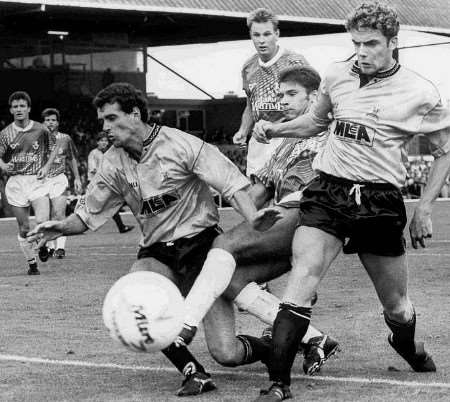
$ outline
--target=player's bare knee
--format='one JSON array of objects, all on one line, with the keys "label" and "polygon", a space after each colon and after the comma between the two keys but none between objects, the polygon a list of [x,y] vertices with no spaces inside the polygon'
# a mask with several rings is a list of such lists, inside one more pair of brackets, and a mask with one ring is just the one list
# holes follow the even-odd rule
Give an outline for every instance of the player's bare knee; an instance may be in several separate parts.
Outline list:
[{"label": "player's bare knee", "polygon": [[209,346],[209,350],[212,356],[216,362],[223,366],[228,367],[236,367],[239,363],[239,356],[237,356],[236,349],[228,347],[222,344],[223,345],[217,345]]}]

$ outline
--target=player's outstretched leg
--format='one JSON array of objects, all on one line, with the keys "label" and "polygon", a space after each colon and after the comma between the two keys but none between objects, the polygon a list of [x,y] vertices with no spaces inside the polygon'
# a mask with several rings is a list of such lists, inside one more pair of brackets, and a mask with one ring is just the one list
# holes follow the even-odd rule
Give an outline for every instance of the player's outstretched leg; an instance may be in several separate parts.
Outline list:
[{"label": "player's outstretched leg", "polygon": [[414,311],[413,316],[408,323],[398,323],[389,318],[385,311],[384,313],[385,322],[393,333],[388,336],[388,342],[392,347],[401,357],[407,361],[414,371],[419,372],[435,372],[436,368],[435,364],[431,356],[425,351],[423,342],[417,342],[414,340],[416,321],[416,315]]},{"label": "player's outstretched leg", "polygon": [[180,388],[176,392],[176,396],[189,396],[198,395],[216,389],[216,387],[212,380],[210,375],[206,372],[204,368],[189,351],[186,346],[172,343],[171,345],[162,351],[162,352],[175,366],[185,377]]}]

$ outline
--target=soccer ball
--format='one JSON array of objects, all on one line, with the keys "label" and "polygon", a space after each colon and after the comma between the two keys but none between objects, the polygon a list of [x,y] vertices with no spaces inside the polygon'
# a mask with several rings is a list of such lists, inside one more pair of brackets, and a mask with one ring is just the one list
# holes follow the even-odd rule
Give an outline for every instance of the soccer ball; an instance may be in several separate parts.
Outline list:
[{"label": "soccer ball", "polygon": [[157,273],[146,271],[138,271],[123,276],[113,285],[106,295],[103,306],[103,320],[112,338],[129,348],[137,351],[152,352],[162,350],[171,344],[182,330],[184,319],[184,300],[179,290],[174,283],[167,278]]}]

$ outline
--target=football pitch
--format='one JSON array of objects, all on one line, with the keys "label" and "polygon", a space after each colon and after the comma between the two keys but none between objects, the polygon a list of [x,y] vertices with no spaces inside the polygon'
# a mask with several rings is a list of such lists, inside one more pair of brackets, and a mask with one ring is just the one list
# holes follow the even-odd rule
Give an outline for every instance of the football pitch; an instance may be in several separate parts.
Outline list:
[{"label": "football pitch", "polygon": [[[208,401],[217,402],[253,401],[261,387],[268,384],[265,367],[260,363],[235,369],[220,367],[209,355],[201,329],[190,348],[212,375],[219,389],[198,397],[179,399],[173,393],[180,386],[182,378],[161,354],[131,352],[111,340],[102,322],[101,311],[104,296],[113,283],[127,272],[135,259],[139,234],[138,228],[126,234],[119,234],[112,220],[96,233],[88,232],[84,235],[68,238],[66,246],[67,257],[62,260],[51,259],[39,265],[41,276],[26,276],[27,268],[17,242],[17,229],[15,220],[0,220],[0,289],[2,302],[0,306],[0,401],[90,401],[95,402],[122,401]],[[340,341],[342,351],[325,363],[320,373],[313,377],[304,376],[301,367],[303,359],[299,355],[294,364],[292,389],[295,401],[450,401],[450,201],[440,201],[435,204],[433,216],[434,232],[425,249],[414,250],[407,241],[410,270],[410,293],[418,315],[417,338],[424,341],[438,368],[437,373],[416,374],[389,346],[386,339],[388,333],[375,292],[357,257],[341,255],[332,266],[319,289],[319,300],[313,311],[313,324]],[[259,335],[264,325],[249,315],[236,313],[238,332]],[[241,220],[234,212],[225,209],[222,213],[222,227],[229,228]],[[272,282],[271,287],[275,294],[280,294],[286,281],[284,277]],[[131,215],[124,215],[126,224],[136,224]],[[407,203],[409,217],[415,204]]]}]

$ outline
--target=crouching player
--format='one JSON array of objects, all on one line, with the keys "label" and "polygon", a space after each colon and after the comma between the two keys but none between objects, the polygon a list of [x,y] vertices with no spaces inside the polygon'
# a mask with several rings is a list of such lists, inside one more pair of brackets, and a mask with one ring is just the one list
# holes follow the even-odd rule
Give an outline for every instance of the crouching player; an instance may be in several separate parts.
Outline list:
[{"label": "crouching player", "polygon": [[[326,134],[314,138],[297,140],[285,139],[265,166],[252,177],[254,183],[250,191],[258,208],[269,201],[273,201],[284,217],[267,231],[257,232],[245,221],[231,230],[216,237],[200,274],[186,299],[188,312],[184,329],[180,335],[180,342],[190,343],[198,325],[220,294],[219,290],[224,287],[221,273],[236,270],[230,285],[221,299],[217,300],[204,321],[207,342],[213,357],[223,365],[234,366],[254,362],[267,357],[270,350],[267,335],[260,338],[240,335],[235,337],[233,301],[239,307],[246,310],[271,326],[277,314],[280,302],[278,298],[257,286],[256,282],[264,282],[280,276],[290,270],[291,242],[298,223],[299,202],[302,189],[316,176],[312,168],[312,160],[327,138]],[[279,83],[280,103],[284,110],[284,120],[289,120],[307,112],[316,98],[321,76],[311,67],[293,66],[280,72]],[[310,325],[301,342],[305,357],[303,364],[304,372],[311,375],[318,371],[324,362],[339,349],[339,345],[335,340],[319,331]]]},{"label": "crouching player", "polygon": [[[88,229],[96,230],[117,212],[124,203],[128,205],[139,223],[142,233],[137,260],[132,266],[131,271],[147,270],[159,273],[174,281],[185,297],[202,266],[214,238],[222,232],[218,226],[219,214],[209,187],[213,187],[239,212],[257,228],[266,229],[279,219],[279,213],[273,209],[257,211],[246,190],[249,184],[247,178],[215,147],[195,137],[173,128],[145,124],[148,116],[146,101],[142,93],[129,84],[114,83],[99,92],[94,100],[99,119],[103,120],[103,128],[114,144],[105,154],[100,168],[89,185],[85,195],[79,202],[74,214],[61,221],[49,221],[38,226],[28,235],[31,241],[41,238],[40,243],[65,235],[81,234]],[[182,386],[176,393],[181,396],[199,394],[216,388],[210,376],[185,346],[172,344],[162,352],[185,377]]]}]

